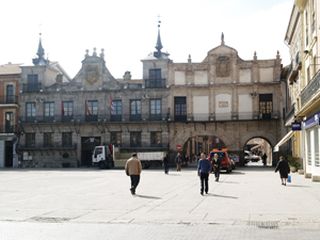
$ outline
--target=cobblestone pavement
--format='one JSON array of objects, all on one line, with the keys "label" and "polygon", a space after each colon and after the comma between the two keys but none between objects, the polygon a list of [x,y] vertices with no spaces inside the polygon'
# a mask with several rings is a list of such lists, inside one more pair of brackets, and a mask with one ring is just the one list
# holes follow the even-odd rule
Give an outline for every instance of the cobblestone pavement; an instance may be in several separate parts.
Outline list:
[{"label": "cobblestone pavement", "polygon": [[221,182],[215,182],[212,174],[210,178],[209,195],[200,196],[199,181],[195,169],[184,169],[180,172],[171,171],[168,175],[159,170],[144,170],[136,196],[131,195],[129,189],[129,179],[122,170],[102,170],[88,169],[60,170],[0,170],[0,240],[27,239],[33,240],[70,239],[157,239],[219,239],[223,240],[260,239],[320,239],[320,183],[313,182],[296,173],[292,174],[292,183],[285,186],[281,186],[279,175],[270,168],[251,167],[238,169],[230,174],[221,174]]}]

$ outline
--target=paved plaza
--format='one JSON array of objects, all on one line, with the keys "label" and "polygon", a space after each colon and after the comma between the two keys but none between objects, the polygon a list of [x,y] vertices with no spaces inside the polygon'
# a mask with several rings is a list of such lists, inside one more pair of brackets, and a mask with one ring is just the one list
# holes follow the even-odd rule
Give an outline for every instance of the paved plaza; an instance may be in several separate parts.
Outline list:
[{"label": "paved plaza", "polygon": [[236,169],[232,174],[222,174],[220,182],[215,182],[213,175],[210,175],[209,195],[200,196],[199,180],[195,170],[190,168],[178,172],[172,171],[167,175],[160,170],[143,170],[136,197],[131,195],[129,189],[129,179],[122,170],[71,169],[53,170],[33,170],[25,169],[0,171],[0,240],[17,240],[86,239],[104,240],[125,239],[234,239],[273,239],[320,239],[320,183],[313,182],[296,173],[292,174],[293,183],[281,186],[278,173],[274,173],[272,168],[247,167]]}]

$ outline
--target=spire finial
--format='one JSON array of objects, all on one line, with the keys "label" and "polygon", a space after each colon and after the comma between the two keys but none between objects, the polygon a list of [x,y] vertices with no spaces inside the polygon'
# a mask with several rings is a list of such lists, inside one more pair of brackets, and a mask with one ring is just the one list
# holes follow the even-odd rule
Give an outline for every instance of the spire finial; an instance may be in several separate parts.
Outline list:
[{"label": "spire finial", "polygon": [[49,61],[45,59],[45,52],[43,47],[42,46],[42,40],[41,38],[42,34],[40,30],[39,35],[39,41],[37,53],[38,58],[34,58],[33,61],[34,65],[46,65],[48,62]]},{"label": "spire finial", "polygon": [[225,44],[224,39],[224,33],[222,31],[221,38],[221,45],[224,45]]},{"label": "spire finial", "polygon": [[161,54],[161,50],[163,47],[161,42],[160,31],[160,26],[161,22],[160,20],[160,16],[158,16],[158,34],[156,46],[155,48],[157,49],[157,53],[159,57]]}]

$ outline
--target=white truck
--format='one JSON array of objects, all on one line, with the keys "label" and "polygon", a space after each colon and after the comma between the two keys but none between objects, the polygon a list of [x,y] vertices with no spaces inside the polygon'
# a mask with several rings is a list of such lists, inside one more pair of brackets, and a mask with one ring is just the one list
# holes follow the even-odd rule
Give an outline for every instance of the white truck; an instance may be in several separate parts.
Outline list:
[{"label": "white truck", "polygon": [[[93,166],[96,166],[102,169],[107,169],[115,167],[118,168],[124,168],[127,159],[131,157],[131,153],[127,152],[123,152],[118,148],[111,144],[109,145],[95,146],[92,156],[92,162]],[[162,166],[163,159],[167,153],[164,151],[154,151],[152,152],[137,152],[138,157],[141,162],[143,168],[145,169],[151,166]]]},{"label": "white truck", "polygon": [[165,157],[166,153],[166,152],[161,151],[157,151],[155,152],[138,152],[137,154],[138,158],[141,162],[143,168],[148,168],[153,165],[154,166],[162,166],[163,158]]},{"label": "white truck", "polygon": [[114,151],[114,146],[110,144],[111,145],[106,145],[96,146],[94,149],[92,156],[92,162],[93,166],[97,166],[101,169],[109,169],[114,167],[114,159],[113,155]]}]

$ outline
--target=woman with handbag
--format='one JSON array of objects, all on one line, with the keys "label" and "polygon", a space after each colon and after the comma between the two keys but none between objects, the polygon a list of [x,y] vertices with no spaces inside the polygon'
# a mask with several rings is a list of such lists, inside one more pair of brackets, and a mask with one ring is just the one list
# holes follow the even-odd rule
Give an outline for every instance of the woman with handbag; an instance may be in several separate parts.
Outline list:
[{"label": "woman with handbag", "polygon": [[279,162],[278,162],[276,167],[275,172],[279,171],[280,176],[281,180],[281,184],[284,185],[286,185],[288,177],[288,175],[290,172],[290,168],[287,160],[282,156],[280,156],[280,158]]}]

